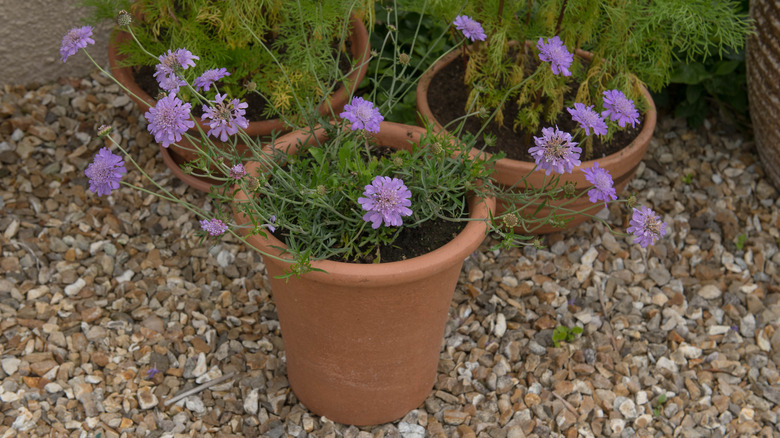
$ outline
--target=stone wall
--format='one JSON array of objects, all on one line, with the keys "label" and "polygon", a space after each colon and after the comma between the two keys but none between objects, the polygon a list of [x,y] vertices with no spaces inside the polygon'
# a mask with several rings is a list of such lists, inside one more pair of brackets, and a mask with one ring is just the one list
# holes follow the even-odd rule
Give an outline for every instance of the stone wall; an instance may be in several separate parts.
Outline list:
[{"label": "stone wall", "polygon": [[[0,70],[0,84],[28,84],[32,82],[49,82],[65,76],[83,76],[95,68],[83,53],[79,53],[69,58],[66,64],[61,62],[59,52],[62,38],[71,28],[84,25],[82,20],[89,11],[78,6],[78,0],[0,0]],[[107,46],[110,23],[106,23],[96,30],[93,38],[96,42],[95,46],[90,46],[90,54],[103,66],[107,66]]]}]

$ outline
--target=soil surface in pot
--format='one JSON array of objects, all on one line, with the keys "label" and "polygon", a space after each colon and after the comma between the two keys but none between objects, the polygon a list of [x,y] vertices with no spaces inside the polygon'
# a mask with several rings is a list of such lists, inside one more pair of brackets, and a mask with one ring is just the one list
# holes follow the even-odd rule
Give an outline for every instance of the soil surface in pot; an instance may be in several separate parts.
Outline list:
[{"label": "soil surface in pot", "polygon": [[[136,66],[132,69],[134,78],[141,89],[155,99],[161,91],[159,84],[154,76],[155,70],[155,66]],[[264,114],[268,102],[258,93],[246,93],[242,99],[247,105],[245,117],[250,121],[263,121],[268,119]],[[339,68],[342,74],[347,75],[352,71],[351,40],[345,40],[345,50],[339,58]],[[192,109],[193,115],[199,117],[203,114],[202,105],[194,105]],[[337,47],[334,43],[334,51]]]},{"label": "soil surface in pot", "polygon": [[[492,122],[482,132],[496,137],[496,145],[486,149],[487,152],[495,153],[499,151],[505,152],[507,158],[530,162],[535,161],[527,150],[534,145],[533,136],[540,137],[542,127],[555,126],[571,134],[578,125],[564,108],[554,124],[550,125],[543,122],[537,132],[532,133],[523,129],[513,130],[512,124],[519,110],[515,100],[507,101],[504,111],[504,127]],[[428,90],[429,108],[442,126],[462,116],[465,112],[469,91],[464,82],[465,66],[459,57],[437,73]],[[638,125],[617,131],[609,142],[605,143],[597,136],[593,134],[593,157],[583,157],[582,161],[601,158],[614,153],[631,143],[641,130],[644,117],[640,116]],[[481,128],[483,121],[475,115],[467,119],[463,127],[466,132],[475,133]],[[482,134],[476,142],[476,147],[480,148],[484,146],[484,138]],[[565,97],[565,102],[572,102],[575,93],[571,91]],[[579,84],[575,82],[569,86],[570,90],[576,90]],[[581,146],[582,140],[578,135],[575,139]]]},{"label": "soil surface in pot", "polygon": [[[423,255],[433,251],[443,246],[455,238],[466,226],[466,221],[456,222],[449,221],[442,219],[437,219],[432,221],[428,221],[414,228],[408,227],[402,227],[393,245],[383,245],[379,247],[379,256],[382,263],[400,261]],[[362,263],[367,264],[374,263],[377,254],[374,250],[372,253],[356,260],[344,258],[333,260],[348,263]],[[286,230],[278,229],[272,233],[277,239],[286,243]]]}]

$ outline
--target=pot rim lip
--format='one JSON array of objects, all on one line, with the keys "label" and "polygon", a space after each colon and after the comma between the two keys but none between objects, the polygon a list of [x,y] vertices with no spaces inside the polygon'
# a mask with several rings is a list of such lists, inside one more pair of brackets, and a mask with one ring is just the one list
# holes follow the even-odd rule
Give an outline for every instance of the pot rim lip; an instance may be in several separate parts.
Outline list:
[{"label": "pot rim lip", "polygon": [[[657,120],[657,111],[652,97],[646,87],[642,85],[642,94],[649,105],[640,131],[629,144],[609,155],[582,162],[578,168],[583,169],[591,167],[598,161],[600,167],[605,168],[609,165],[616,165],[635,155],[644,155],[645,149],[639,145],[648,145],[652,137]],[[460,52],[454,51],[438,61],[420,77],[416,90],[417,105],[422,117],[432,123],[434,131],[438,132],[445,130],[438,120],[434,118],[428,102],[427,94],[429,86],[436,74],[460,56]],[[527,172],[534,167],[535,162],[517,160],[509,158],[502,158],[496,162],[496,166],[511,172]],[[577,48],[575,54],[583,58],[592,57],[591,53]],[[488,152],[484,152],[474,147],[475,152],[484,153],[488,157],[492,155]],[[509,45],[518,43],[512,40]],[[529,40],[526,44],[533,43]]]},{"label": "pot rim lip", "polygon": [[[428,253],[406,260],[375,264],[350,263],[328,260],[311,261],[311,267],[327,272],[312,271],[304,274],[304,278],[331,284],[359,284],[371,282],[372,286],[388,285],[411,281],[431,276],[433,272],[439,272],[451,267],[455,262],[460,263],[482,243],[487,234],[487,220],[490,216],[490,212],[495,210],[495,198],[480,199],[474,195],[468,198],[470,214],[468,218],[485,220],[468,221],[464,229],[454,238],[442,246]],[[259,235],[250,235],[246,228],[239,228],[240,232],[245,238],[246,243],[260,250],[279,256],[283,251],[273,247],[286,248],[285,244],[267,232],[267,239]],[[405,138],[405,133],[411,132],[416,136],[426,132],[421,127],[382,121],[380,125],[380,134],[393,135],[390,131],[397,132]],[[299,138],[301,131],[295,131],[279,138],[280,146],[284,146]],[[234,206],[234,217],[240,226],[250,222],[246,216],[236,211]],[[235,197],[234,203],[247,200],[247,194],[238,187]],[[247,170],[262,165],[256,162],[250,162],[247,166]],[[265,263],[283,263],[273,259]],[[405,281],[398,281],[402,273]]]},{"label": "pot rim lip", "polygon": [[[355,67],[331,94],[330,101],[334,101],[343,98],[348,104],[348,98],[358,87],[368,71],[370,51],[370,40],[367,29],[363,22],[353,13],[350,17],[352,28],[349,39],[355,41],[362,40],[366,42],[363,52],[358,58],[354,60]],[[115,43],[132,38],[128,32],[116,28],[111,31],[108,45],[110,72],[118,81],[120,77],[128,78],[133,81],[133,85],[127,87],[137,95],[139,100],[149,107],[155,107],[157,100],[144,91],[133,78],[132,72],[129,67],[120,67],[117,62],[119,55]],[[283,132],[289,132],[281,118],[249,121],[249,126],[245,131],[250,135],[263,135],[264,130],[273,130]],[[323,101],[317,109],[324,117],[332,112],[331,107],[327,101]],[[206,131],[210,128],[208,123],[203,121],[200,117],[192,116]],[[351,94],[347,89],[347,82],[352,92]],[[146,111],[146,108],[138,108],[142,111]]]}]

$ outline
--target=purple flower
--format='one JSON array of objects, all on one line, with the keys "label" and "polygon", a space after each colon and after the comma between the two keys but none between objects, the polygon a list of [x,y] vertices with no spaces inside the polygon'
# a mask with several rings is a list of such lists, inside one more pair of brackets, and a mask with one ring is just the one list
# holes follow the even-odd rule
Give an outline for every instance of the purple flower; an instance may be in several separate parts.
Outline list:
[{"label": "purple flower", "polygon": [[276,216],[274,215],[272,215],[269,219],[269,223],[264,225],[264,226],[268,228],[272,233],[276,231],[276,227],[272,224],[275,224],[276,220]]},{"label": "purple flower", "polygon": [[571,141],[572,137],[569,133],[559,130],[556,125],[554,129],[551,127],[542,129],[542,137],[534,137],[536,146],[529,149],[529,153],[534,157],[537,166],[541,169],[546,170],[546,175],[548,175],[553,171],[560,174],[566,173],[571,173],[574,167],[582,164],[579,159],[582,149],[576,146],[578,143]]},{"label": "purple flower", "polygon": [[95,41],[91,38],[93,29],[91,26],[85,26],[71,29],[63,38],[60,50],[62,62],[66,62],[67,58],[75,54],[80,49],[85,48],[89,44],[95,44]]},{"label": "purple flower", "polygon": [[377,108],[374,108],[373,102],[367,101],[360,97],[353,97],[352,102],[344,107],[345,111],[340,114],[340,117],[347,119],[351,124],[351,130],[364,129],[369,132],[378,133],[380,130],[380,124],[384,119]]},{"label": "purple flower", "polygon": [[382,176],[377,176],[370,185],[365,185],[364,197],[358,198],[358,202],[367,213],[363,216],[363,220],[367,222],[372,222],[372,228],[377,230],[384,220],[385,226],[399,226],[403,224],[401,216],[409,216],[413,212],[407,207],[411,206],[411,193],[401,179],[393,178]]},{"label": "purple flower", "polygon": [[593,105],[587,107],[581,103],[574,103],[574,109],[567,108],[567,111],[571,114],[574,121],[579,123],[581,128],[585,130],[586,135],[590,135],[590,129],[592,128],[594,133],[600,135],[607,135],[607,128],[606,124],[600,115],[593,110]]},{"label": "purple flower", "polygon": [[561,74],[564,76],[571,76],[571,73],[568,69],[571,65],[573,61],[573,56],[567,49],[558,36],[553,37],[548,39],[547,43],[544,43],[542,38],[540,37],[537,43],[537,48],[540,52],[539,57],[542,61],[551,62],[551,70],[556,75]]},{"label": "purple flower", "polygon": [[195,126],[195,122],[189,119],[190,114],[191,104],[182,102],[175,94],[171,94],[159,100],[156,106],[151,108],[144,115],[148,122],[147,130],[154,135],[156,141],[166,148],[171,144],[180,141],[183,133]]},{"label": "purple flower", "polygon": [[161,371],[157,369],[156,365],[154,365],[149,369],[147,370],[147,374],[149,379],[152,379],[156,374],[160,372]]},{"label": "purple flower", "polygon": [[212,236],[217,236],[221,235],[227,231],[228,227],[224,222],[220,220],[215,218],[210,220],[204,220],[200,221],[201,228],[206,231]]},{"label": "purple flower", "polygon": [[613,186],[613,179],[607,170],[599,167],[598,162],[595,162],[592,168],[582,170],[585,174],[585,179],[595,186],[587,192],[591,202],[595,203],[602,199],[606,208],[608,200],[617,200],[616,190]]},{"label": "purple flower", "polygon": [[185,49],[180,48],[175,51],[168,50],[167,54],[160,55],[157,60],[161,61],[156,66],[156,71],[153,76],[158,80],[160,87],[168,91],[178,91],[179,87],[187,84],[177,75],[180,71],[195,66],[194,60],[200,58]]},{"label": "purple flower", "polygon": [[206,71],[200,76],[194,80],[194,84],[197,90],[203,89],[205,91],[209,91],[211,86],[218,80],[231,74],[224,68],[219,69],[211,69]]},{"label": "purple flower", "polygon": [[118,155],[112,153],[109,149],[104,147],[95,156],[93,162],[89,164],[85,171],[85,175],[89,178],[90,187],[89,190],[97,194],[98,196],[109,195],[112,190],[118,189],[121,178],[127,171],[124,165],[123,159]]},{"label": "purple flower", "polygon": [[210,128],[208,135],[212,135],[224,142],[228,140],[228,135],[235,135],[238,131],[238,127],[245,129],[248,127],[248,122],[244,115],[248,104],[237,99],[233,99],[226,103],[222,103],[226,95],[216,94],[213,106],[204,105],[203,108],[204,115],[200,118],[204,121],[211,120],[209,124]]},{"label": "purple flower", "polygon": [[633,100],[627,99],[625,95],[619,90],[609,90],[603,92],[603,104],[605,111],[601,112],[602,117],[610,116],[612,121],[617,121],[621,128],[625,127],[625,123],[630,123],[634,127],[638,121],[639,114],[634,105]]},{"label": "purple flower", "polygon": [[241,178],[247,174],[247,173],[243,165],[244,164],[239,163],[231,167],[229,174],[230,177],[237,180],[241,179]]},{"label": "purple flower", "polygon": [[661,221],[659,216],[655,214],[652,210],[647,207],[643,206],[638,209],[634,207],[632,218],[630,221],[630,225],[627,229],[627,232],[632,233],[635,237],[635,242],[644,248],[653,244],[661,237],[666,234],[666,230],[667,224]]},{"label": "purple flower", "polygon": [[472,41],[483,41],[486,39],[486,35],[480,23],[465,15],[458,15],[453,23],[457,29],[461,31],[464,35]]}]

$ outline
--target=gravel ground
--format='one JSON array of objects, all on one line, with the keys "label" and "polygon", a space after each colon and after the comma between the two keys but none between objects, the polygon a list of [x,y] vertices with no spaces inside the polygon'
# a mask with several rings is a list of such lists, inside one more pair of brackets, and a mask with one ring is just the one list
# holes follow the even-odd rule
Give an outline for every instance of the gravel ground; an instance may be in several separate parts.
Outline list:
[{"label": "gravel ground", "polygon": [[[125,187],[102,199],[88,192],[83,171],[105,139],[93,138],[97,126],[108,122],[145,170],[184,199],[203,206],[207,198],[170,176],[150,135],[138,125],[140,114],[116,86],[97,74],[40,86],[6,87],[0,91],[0,377],[0,437],[194,437],[386,437],[725,436],[780,436],[780,271],[778,193],[765,178],[752,142],[723,130],[724,122],[710,119],[702,129],[688,130],[683,121],[661,117],[647,155],[632,185],[642,203],[664,213],[670,234],[646,253],[627,239],[606,233],[603,225],[590,223],[546,238],[547,250],[489,251],[490,240],[466,263],[453,301],[435,387],[425,402],[398,422],[374,427],[347,427],[309,413],[289,390],[279,328],[260,257],[235,239],[202,246],[195,237],[197,219],[181,207]],[[180,392],[232,372],[236,375],[168,407],[162,401]],[[583,326],[584,334],[556,349],[551,338],[555,326]],[[623,215],[615,206],[600,213],[622,227]],[[147,187],[136,170],[126,179]]]}]

